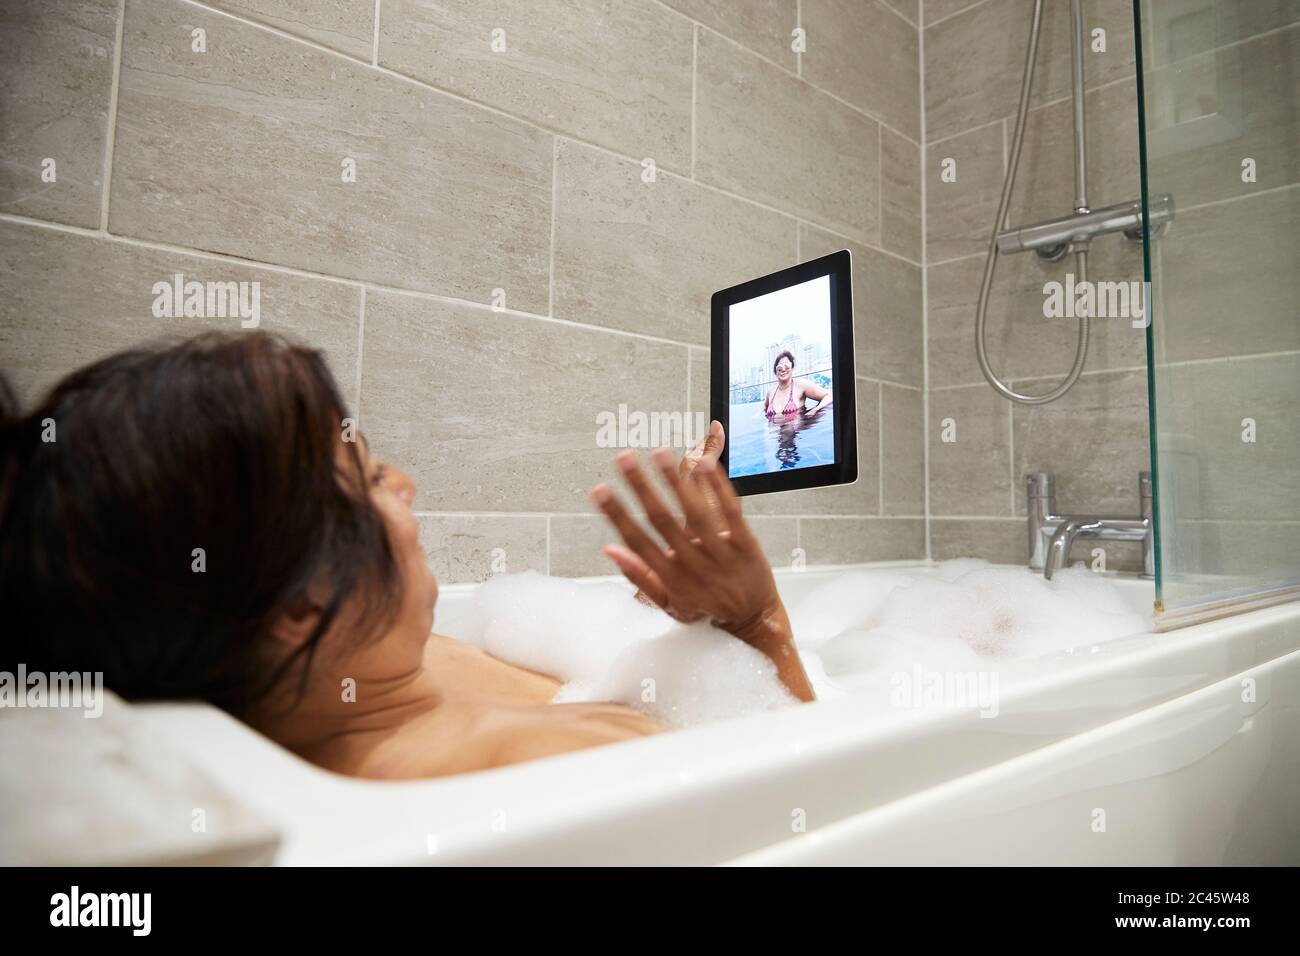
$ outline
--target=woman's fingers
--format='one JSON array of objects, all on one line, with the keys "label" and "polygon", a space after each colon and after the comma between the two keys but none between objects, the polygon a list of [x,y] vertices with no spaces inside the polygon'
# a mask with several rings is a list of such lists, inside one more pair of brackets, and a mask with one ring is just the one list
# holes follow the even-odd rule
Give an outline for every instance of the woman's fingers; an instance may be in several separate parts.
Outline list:
[{"label": "woman's fingers", "polygon": [[591,498],[617,530],[629,549],[634,553],[653,571],[661,578],[669,573],[670,563],[660,546],[640,527],[607,485],[601,484],[591,489]]},{"label": "woman's fingers", "polygon": [[744,519],[739,499],[731,485],[722,474],[720,467],[714,462],[702,462],[698,470],[701,478],[705,485],[712,490],[717,506],[717,512],[729,533],[728,537],[732,545],[746,549],[756,546],[757,542],[750,528]]},{"label": "woman's fingers", "polygon": [[710,424],[709,430],[696,444],[692,450],[683,456],[678,468],[678,474],[683,478],[688,477],[698,462],[705,457],[717,461],[725,444],[725,430],[719,421],[713,420]]},{"label": "woman's fingers", "polygon": [[704,453],[705,444],[708,440],[706,435],[695,446],[692,450],[683,456],[678,466],[678,473],[682,478],[686,478],[693,469],[695,465]]},{"label": "woman's fingers", "polygon": [[725,443],[725,431],[720,421],[714,420],[710,422],[710,428],[703,441],[703,453],[700,458],[708,458],[717,463]]},{"label": "woman's fingers", "polygon": [[[627,482],[643,505],[647,519],[659,532],[667,544],[678,552],[684,562],[690,565],[693,557],[690,542],[677,519],[671,514],[643,471],[634,452],[626,451],[616,457],[615,462]],[[674,471],[673,478],[677,477]]]},{"label": "woman's fingers", "polygon": [[[725,446],[725,430],[720,421],[713,420],[704,442],[704,450],[700,460],[709,460],[716,466]],[[699,481],[694,485],[701,493],[705,501],[706,509],[713,522],[713,530],[721,532],[724,526],[718,512],[718,504],[712,488],[707,482]]]},{"label": "woman's fingers", "polygon": [[739,501],[719,473],[716,461],[725,437],[720,423],[714,422],[705,441],[698,446],[699,458],[691,464],[702,467],[700,478],[684,478],[672,453],[662,448],[651,454],[681,505],[686,521],[686,531],[671,512],[642,469],[634,452],[625,452],[615,458],[617,466],[645,509],[645,518],[663,537],[666,547],[652,537],[606,485],[599,485],[590,492],[593,500],[618,531],[626,546],[610,545],[601,550],[619,567],[622,574],[651,600],[668,610],[674,588],[694,586],[708,566],[732,561],[738,546],[748,547],[754,539],[740,512]]},{"label": "woman's fingers", "polygon": [[658,575],[654,573],[642,559],[629,549],[616,544],[610,544],[602,548],[602,552],[614,562],[626,578],[647,598],[656,605],[662,608],[667,604],[668,598],[667,591]]},{"label": "woman's fingers", "polygon": [[[660,467],[665,480],[679,500],[687,519],[687,526],[696,530],[699,535],[698,546],[716,560],[725,561],[730,553],[727,546],[717,540],[718,523],[708,510],[708,506],[694,482],[683,482],[674,467],[671,453],[664,449],[659,449],[652,455]],[[707,467],[711,464],[702,459],[697,467]]]}]

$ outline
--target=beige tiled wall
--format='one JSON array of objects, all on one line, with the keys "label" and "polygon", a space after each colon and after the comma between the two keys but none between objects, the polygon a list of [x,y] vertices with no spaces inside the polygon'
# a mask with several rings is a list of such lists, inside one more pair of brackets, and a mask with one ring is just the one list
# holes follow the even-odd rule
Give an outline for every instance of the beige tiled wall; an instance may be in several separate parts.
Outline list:
[{"label": "beige tiled wall", "polygon": [[[1067,398],[1046,407],[1009,406],[983,383],[972,344],[975,299],[1005,167],[1029,23],[1024,0],[379,0],[10,0],[0,14],[0,364],[28,400],[72,368],[145,338],[237,325],[237,319],[154,319],[151,286],[170,277],[260,282],[263,326],[322,347],[374,446],[417,478],[423,542],[444,582],[528,568],[575,576],[609,571],[597,549],[612,537],[585,492],[608,474],[612,450],[596,446],[596,414],[619,410],[708,414],[708,298],[716,288],[845,247],[853,251],[861,466],[856,485],[750,499],[746,508],[774,564],[968,556],[1024,561],[1024,472],[1055,471],[1062,510],[1136,512],[1138,471],[1148,468],[1145,334],[1120,320],[1094,321],[1086,373]],[[1182,31],[1177,63],[1160,42],[1148,44],[1147,68],[1193,86],[1199,70],[1241,92],[1240,128],[1216,150],[1168,154],[1158,170],[1179,204],[1177,256],[1162,265],[1183,291],[1166,384],[1212,392],[1248,369],[1261,384],[1295,375],[1296,323],[1244,323],[1226,337],[1214,302],[1232,282],[1264,313],[1284,313],[1297,277],[1291,247],[1269,239],[1295,222],[1297,168],[1295,2],[1219,3],[1203,37]],[[1087,29],[1104,28],[1108,48],[1086,56],[1090,195],[1093,207],[1139,196],[1131,0],[1087,0]],[[1067,3],[1049,2],[1011,223],[1064,215],[1073,199]],[[1045,390],[1068,369],[1076,340],[1072,321],[1042,319],[1042,284],[1075,268],[1022,255],[1001,260],[988,316],[992,364],[1019,389]],[[1225,509],[1192,515],[1202,550],[1246,552],[1231,488],[1212,488]],[[1141,279],[1141,248],[1111,235],[1093,244],[1091,278]],[[1224,175],[1248,141],[1260,168],[1257,184]],[[1225,403],[1220,423],[1169,418],[1172,427],[1227,428],[1238,409]],[[1285,470],[1291,444],[1249,467]],[[1136,550],[1115,548],[1111,566],[1136,567]],[[57,160],[57,181],[42,181],[42,162]],[[945,159],[957,162],[956,182],[940,178]],[[794,29],[806,31],[806,53],[791,48]],[[1156,124],[1172,102],[1149,102]]]},{"label": "beige tiled wall", "polygon": [[[172,278],[261,282],[262,325],[322,347],[374,446],[417,478],[423,541],[443,582],[478,580],[500,570],[540,569],[563,575],[609,572],[597,550],[611,535],[587,502],[586,489],[609,474],[612,449],[596,447],[598,412],[708,412],[708,298],[713,290],[840,247],[854,250],[856,274],[862,478],[854,486],[751,500],[748,511],[773,563],[788,564],[800,548],[809,563],[925,556],[920,61],[918,0],[490,0],[436,4],[406,0],[11,0],[0,14],[0,363],[28,399],[69,370],[134,341],[212,327],[237,329],[238,319],[155,319],[152,284]],[[43,159],[57,160],[57,181],[41,182]],[[807,30],[807,53],[791,49],[795,27]]]},{"label": "beige tiled wall", "polygon": [[[1011,144],[1032,5],[1024,0],[926,0],[924,6],[927,340],[930,546],[934,559],[970,554],[1017,563],[1026,557],[1023,474],[1041,470],[1056,473],[1058,508],[1071,512],[1133,514],[1139,511],[1138,472],[1149,469],[1144,330],[1123,319],[1093,319],[1086,371],[1071,393],[1050,406],[1014,406],[996,395],[985,382],[974,357],[973,327],[982,269]],[[1132,9],[1129,0],[1090,0],[1085,5],[1087,31],[1105,30],[1106,52],[1088,52],[1085,62],[1090,204],[1093,208],[1140,197]],[[1046,3],[1035,84],[1009,222],[1016,225],[1067,215],[1074,198],[1068,3]],[[988,311],[988,347],[993,369],[1020,391],[1047,392],[1071,367],[1077,335],[1074,320],[1043,318],[1043,285],[1075,271],[1074,258],[1046,264],[1030,253],[1000,259]],[[1141,280],[1141,246],[1110,235],[1092,244],[1088,277],[1101,280]],[[1137,567],[1140,557],[1133,549],[1110,548],[1107,556],[1110,567]],[[1096,542],[1078,541],[1073,558],[1089,559]],[[943,160],[956,161],[956,182],[943,181]]]},{"label": "beige tiled wall", "polygon": [[[114,0],[56,5],[43,0],[14,0],[0,6],[0,68],[3,72],[3,122],[0,126],[4,162],[0,162],[0,207],[4,212],[95,229],[100,225],[103,159],[106,133],[104,118],[109,109],[114,72],[117,4]],[[41,163],[48,157],[57,157],[58,188],[41,180]]]}]

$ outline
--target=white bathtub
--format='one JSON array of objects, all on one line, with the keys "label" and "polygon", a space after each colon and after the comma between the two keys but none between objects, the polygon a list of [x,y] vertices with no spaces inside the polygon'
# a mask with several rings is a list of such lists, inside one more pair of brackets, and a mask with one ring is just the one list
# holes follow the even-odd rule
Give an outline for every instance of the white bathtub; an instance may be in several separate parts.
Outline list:
[{"label": "white bathtub", "polygon": [[[974,709],[889,712],[850,696],[491,771],[425,782],[382,783],[339,777],[308,765],[211,707],[153,704],[139,711],[224,786],[279,827],[284,839],[275,861],[282,864],[919,864],[923,863],[1170,864],[1300,864],[1300,604],[1289,604],[1160,635],[1146,633],[1049,656],[1002,675],[998,716],[985,720]],[[436,629],[454,636],[464,626],[471,585],[443,588]],[[777,572],[788,605],[842,569]],[[1116,579],[1137,609],[1150,610],[1151,583]]]}]

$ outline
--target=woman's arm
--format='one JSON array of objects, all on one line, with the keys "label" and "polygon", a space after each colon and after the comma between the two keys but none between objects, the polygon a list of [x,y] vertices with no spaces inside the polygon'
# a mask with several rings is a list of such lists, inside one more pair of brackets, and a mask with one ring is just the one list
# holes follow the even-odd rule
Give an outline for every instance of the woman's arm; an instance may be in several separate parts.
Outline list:
[{"label": "woman's arm", "polygon": [[[679,502],[689,529],[717,529],[692,537],[670,512],[641,468],[634,452],[622,452],[615,461],[644,508],[645,518],[669,545],[665,550],[628,512],[607,485],[599,485],[592,489],[592,498],[619,532],[626,545],[608,545],[602,550],[644,595],[680,621],[708,620],[764,653],[775,663],[779,677],[794,697],[807,702],[816,698],[794,645],[788,617],[777,590],[771,567],[741,512],[739,499],[713,458],[703,457],[696,463],[689,482],[683,480],[671,451],[659,449],[652,456],[666,483]],[[701,489],[707,489],[717,505],[713,514]]]},{"label": "woman's arm", "polygon": [[809,414],[832,403],[833,399],[833,393],[831,389],[824,388],[812,381],[800,380],[804,390],[804,399],[811,398],[819,404],[805,410],[805,414]]}]

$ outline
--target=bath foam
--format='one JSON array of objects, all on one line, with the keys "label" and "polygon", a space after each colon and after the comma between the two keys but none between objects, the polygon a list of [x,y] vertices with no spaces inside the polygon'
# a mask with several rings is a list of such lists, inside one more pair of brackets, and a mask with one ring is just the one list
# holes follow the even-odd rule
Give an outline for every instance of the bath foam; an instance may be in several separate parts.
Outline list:
[{"label": "bath foam", "polygon": [[[968,558],[939,564],[928,573],[890,576],[878,586],[863,587],[865,575],[846,575],[809,594],[791,616],[794,621],[827,624],[835,614],[860,620],[828,638],[815,627],[805,634],[796,624],[796,641],[802,646],[806,640],[816,646],[831,679],[851,687],[878,686],[879,678],[918,667],[931,671],[995,669],[1002,662],[1034,657],[1075,646],[1093,644],[1149,629],[1144,618],[1130,611],[1116,588],[1103,578],[1085,569],[1064,569],[1049,582],[1022,569],[998,567]],[[808,604],[843,607],[844,611],[819,611]]]},{"label": "bath foam", "polygon": [[895,589],[909,587],[917,581],[914,574],[879,570],[875,571],[851,571],[813,590],[793,608],[787,608],[798,647],[816,647],[846,630],[867,626],[884,601]]},{"label": "bath foam", "polygon": [[[850,694],[887,700],[897,675],[917,672],[950,674],[997,671],[1010,663],[1148,630],[1147,619],[1130,611],[1114,584],[1084,568],[1062,569],[1050,582],[1023,569],[994,566],[978,559],[957,559],[920,571],[852,571],[824,584],[789,609],[798,651],[820,701]],[[685,624],[638,600],[626,586],[613,582],[590,584],[526,572],[494,577],[475,591],[476,630],[466,636],[497,657],[564,680],[554,702],[615,701],[629,705],[671,726],[688,726],[793,704],[768,657],[709,624]]]},{"label": "bath foam", "polygon": [[777,678],[775,666],[765,655],[725,632],[706,623],[685,624],[638,600],[625,586],[615,583],[584,584],[531,572],[495,576],[474,592],[479,621],[476,642],[491,654],[524,667],[553,675],[565,681],[553,702],[610,701],[625,703],[675,728],[740,716],[796,703]]},{"label": "bath foam", "polygon": [[630,644],[619,656],[603,680],[564,685],[555,701],[614,701],[626,703],[672,727],[696,725],[796,704],[777,676],[775,665],[767,656],[729,634],[706,623],[684,624],[676,621],[662,636]]},{"label": "bath foam", "polygon": [[623,650],[635,643],[659,637],[675,623],[669,615],[637,600],[627,588],[616,583],[581,583],[530,571],[494,576],[474,591],[474,604],[479,617],[479,630],[473,641],[493,655],[523,667],[548,674],[567,682],[591,683],[603,679]]}]

